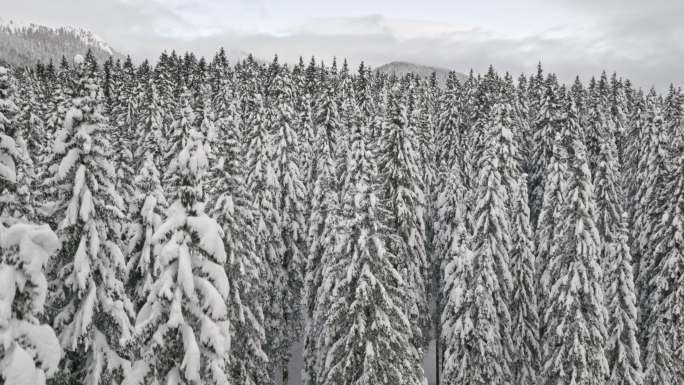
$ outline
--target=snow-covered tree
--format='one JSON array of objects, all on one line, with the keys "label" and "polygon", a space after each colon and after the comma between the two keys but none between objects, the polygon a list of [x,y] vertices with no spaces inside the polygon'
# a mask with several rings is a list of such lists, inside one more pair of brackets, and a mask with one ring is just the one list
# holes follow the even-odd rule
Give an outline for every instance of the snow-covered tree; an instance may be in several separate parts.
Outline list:
[{"label": "snow-covered tree", "polygon": [[130,337],[133,308],[124,290],[125,260],[118,243],[116,232],[123,217],[123,201],[114,186],[115,169],[110,161],[112,148],[108,138],[111,129],[102,114],[102,93],[98,83],[97,66],[92,55],[85,58],[79,56],[75,58],[77,82],[71,107],[55,140],[53,151],[53,158],[46,184],[56,190],[57,201],[51,203],[53,215],[58,222],[58,233],[64,246],[53,266],[51,288],[54,323],[63,349],[67,352],[64,364],[64,375],[76,378],[88,385],[95,385],[113,380],[130,366],[120,355],[122,346]]},{"label": "snow-covered tree", "polygon": [[186,145],[169,166],[173,182],[177,183],[178,189],[176,199],[169,208],[165,220],[154,233],[153,242],[161,244],[154,256],[154,262],[160,269],[145,303],[137,314],[135,326],[136,335],[142,345],[141,356],[125,380],[124,384],[230,384],[227,369],[227,359],[230,348],[230,334],[231,330],[226,302],[231,295],[229,281],[224,268],[227,256],[222,239],[223,233],[218,223],[204,212],[204,192],[203,179],[208,168],[209,133],[193,127],[185,140]]},{"label": "snow-covered tree", "polygon": [[32,163],[27,150],[27,144],[23,135],[23,131],[19,126],[20,109],[17,104],[14,80],[9,69],[0,66],[0,223],[10,224],[16,220],[30,214],[31,209],[28,197]]},{"label": "snow-covered tree", "polygon": [[[459,247],[466,249],[457,256],[459,260],[448,262],[444,279],[452,288],[447,292],[445,309],[442,315],[442,331],[445,346],[443,376],[444,383],[473,384],[507,384],[511,379],[511,324],[509,303],[512,287],[509,253],[511,249],[510,221],[506,204],[507,192],[501,178],[499,159],[501,136],[510,136],[510,129],[501,125],[504,106],[495,103],[483,125],[487,130],[483,138],[484,147],[476,166],[479,171],[476,181],[476,190],[472,192],[474,203],[472,235],[468,243]],[[456,250],[456,245],[452,244],[451,250]]]},{"label": "snow-covered tree", "polygon": [[153,154],[148,154],[133,182],[136,195],[131,220],[126,229],[127,246],[125,250],[128,258],[127,263],[127,275],[131,298],[137,309],[145,303],[155,278],[159,276],[160,270],[159,261],[153,259],[154,245],[152,237],[161,223],[163,212],[166,206],[166,202],[160,180],[160,175],[154,163]]},{"label": "snow-covered tree", "polygon": [[215,201],[210,210],[212,216],[222,227],[224,234],[223,242],[227,255],[225,265],[230,287],[230,296],[227,302],[231,327],[231,348],[229,360],[230,376],[234,385],[253,385],[270,383],[270,372],[267,365],[269,360],[264,351],[265,339],[263,307],[267,305],[266,284],[260,279],[268,268],[257,253],[256,236],[256,219],[253,205],[244,182],[244,155],[241,150],[241,124],[238,109],[239,99],[227,100],[224,98],[216,103],[219,116],[217,122],[218,135],[215,153],[219,155],[211,173]]},{"label": "snow-covered tree", "polygon": [[0,223],[0,382],[9,385],[46,385],[46,380],[55,374],[62,354],[62,350],[56,335],[51,326],[40,322],[48,292],[47,281],[43,270],[49,259],[61,247],[57,237],[47,225],[16,224],[7,229]]},{"label": "snow-covered tree", "polygon": [[319,384],[422,384],[423,376],[418,353],[410,342],[411,334],[410,323],[403,311],[402,302],[406,300],[406,286],[399,272],[394,268],[395,258],[385,247],[387,230],[383,225],[384,212],[379,196],[378,173],[372,153],[368,146],[369,134],[357,107],[354,115],[351,148],[343,179],[342,208],[341,219],[335,235],[335,247],[326,254],[322,262],[324,266],[322,288],[317,299],[327,304],[328,310],[324,315],[322,334],[319,338],[325,343],[324,363],[316,378]]},{"label": "snow-covered tree", "polygon": [[637,303],[631,259],[628,243],[628,233],[626,215],[623,215],[616,238],[612,242],[607,250],[610,261],[606,273],[607,290],[605,295],[608,314],[607,327],[607,345],[605,350],[610,370],[610,377],[607,384],[612,385],[643,385],[643,373],[640,358],[640,347],[638,341],[637,314]]},{"label": "snow-covered tree", "polygon": [[282,296],[285,290],[282,271],[282,256],[284,252],[284,246],[281,231],[281,217],[278,207],[278,197],[280,197],[280,187],[273,161],[273,148],[272,135],[269,129],[266,113],[267,109],[263,106],[260,96],[255,97],[256,105],[253,114],[249,119],[251,127],[247,141],[245,158],[246,168],[246,181],[247,190],[255,210],[256,250],[258,258],[268,267],[263,270],[264,274],[260,279],[264,282],[266,290],[266,303],[273,305],[264,307],[266,339],[265,350],[269,358],[276,356],[276,352],[282,346],[284,333]]},{"label": "snow-covered tree", "polygon": [[382,178],[384,199],[387,203],[389,217],[387,223],[394,237],[390,238],[388,248],[397,259],[398,264],[397,268],[402,275],[407,287],[408,300],[404,305],[404,313],[408,316],[412,326],[412,341],[417,349],[427,345],[430,327],[429,296],[429,287],[430,271],[426,254],[425,215],[425,204],[424,186],[419,166],[419,145],[415,126],[409,124],[406,107],[403,102],[400,88],[396,87],[389,92],[382,136],[382,146],[380,160],[380,174]]},{"label": "snow-covered tree", "polygon": [[548,296],[545,302],[543,321],[544,325],[543,346],[542,383],[549,385],[601,385],[606,383],[610,372],[604,351],[606,335],[602,284],[603,280],[602,271],[598,260],[600,240],[595,223],[595,212],[593,190],[586,152],[581,136],[579,118],[574,100],[569,100],[567,110],[564,138],[568,153],[568,190],[564,213],[561,237],[554,239],[554,243],[558,245],[549,262]]},{"label": "snow-covered tree", "polygon": [[288,384],[289,347],[298,341],[302,333],[304,316],[302,305],[305,259],[303,251],[306,247],[306,224],[304,215],[306,210],[306,191],[300,169],[300,140],[295,127],[297,123],[293,107],[293,97],[288,68],[284,67],[279,70],[273,81],[271,88],[271,108],[268,115],[270,130],[273,135],[273,167],[279,188],[279,194],[276,198],[277,208],[280,214],[280,232],[284,249],[279,264],[270,268],[283,270],[273,274],[282,274],[283,285],[281,297],[282,315],[283,319],[281,324],[282,342],[277,348],[276,356],[271,357],[272,361],[282,368],[282,382]]},{"label": "snow-covered tree", "polygon": [[511,254],[511,273],[513,281],[513,290],[510,303],[511,321],[511,339],[514,346],[511,367],[514,384],[525,385],[531,385],[538,384],[540,359],[540,350],[539,329],[540,323],[536,287],[536,268],[533,239],[529,221],[529,212],[527,186],[527,174],[522,174],[517,182],[518,184],[512,195],[511,226],[512,245]]},{"label": "snow-covered tree", "polygon": [[645,376],[644,383],[649,385],[662,384],[667,385],[680,383],[684,377],[684,349],[682,343],[684,339],[684,322],[682,316],[684,309],[684,157],[681,146],[674,157],[673,163],[677,166],[667,175],[661,193],[665,201],[661,217],[657,218],[652,232],[648,258],[644,258],[642,266],[643,282],[641,324],[644,341],[643,350],[643,361]]},{"label": "snow-covered tree", "polygon": [[334,236],[339,216],[339,196],[335,150],[336,136],[339,135],[340,124],[332,88],[328,86],[324,98],[317,107],[315,139],[312,148],[312,160],[310,176],[313,177],[310,197],[311,203],[311,211],[308,221],[308,239],[309,249],[306,268],[304,294],[307,319],[305,334],[305,363],[306,385],[320,384],[316,377],[322,370],[321,366],[325,359],[324,346],[319,346],[319,337],[324,326],[324,317],[328,309],[320,297],[319,290],[326,290],[321,287],[323,278],[323,269],[322,262],[325,255],[334,252]]}]

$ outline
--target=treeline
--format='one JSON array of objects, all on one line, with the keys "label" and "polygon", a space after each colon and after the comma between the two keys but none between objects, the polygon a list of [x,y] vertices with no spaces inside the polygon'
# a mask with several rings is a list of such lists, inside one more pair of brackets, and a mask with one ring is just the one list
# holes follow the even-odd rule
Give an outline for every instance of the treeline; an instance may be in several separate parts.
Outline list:
[{"label": "treeline", "polygon": [[684,380],[684,164],[681,91],[672,87],[666,96],[639,90],[616,75],[565,85],[542,71],[516,79],[493,70],[459,81],[452,72],[443,88],[434,79],[380,74],[361,64],[358,70],[302,60],[291,68],[277,61],[262,65],[250,57],[231,66],[222,50],[209,62],[189,54],[162,53],[156,65],[108,60],[100,66],[93,55],[19,71],[0,70],[0,214],[1,276],[0,291],[0,378],[11,384],[100,384],[287,384],[291,346],[304,340],[305,384],[423,384],[421,361],[430,341],[437,340],[437,371],[440,384],[490,384],[675,385]]}]

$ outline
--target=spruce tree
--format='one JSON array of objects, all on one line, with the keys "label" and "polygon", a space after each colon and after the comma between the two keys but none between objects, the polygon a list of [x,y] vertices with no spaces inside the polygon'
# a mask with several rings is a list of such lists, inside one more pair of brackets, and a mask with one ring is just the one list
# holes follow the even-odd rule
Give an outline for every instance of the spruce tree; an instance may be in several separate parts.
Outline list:
[{"label": "spruce tree", "polygon": [[7,229],[0,223],[0,383],[16,385],[45,385],[47,380],[57,371],[62,352],[57,336],[50,325],[41,323],[41,316],[43,312],[48,289],[44,269],[50,257],[54,255],[60,246],[59,240],[47,225],[15,224]]},{"label": "spruce tree", "polygon": [[341,219],[335,235],[336,240],[334,249],[329,251],[322,262],[324,266],[322,291],[319,295],[319,300],[327,302],[329,307],[324,319],[321,339],[325,342],[326,357],[321,372],[317,376],[319,384],[420,384],[424,380],[418,353],[410,342],[411,332],[409,323],[401,305],[407,298],[407,288],[398,271],[394,268],[395,256],[384,247],[388,231],[383,225],[384,210],[380,201],[377,168],[368,144],[370,135],[357,108],[354,114],[351,148],[343,177],[342,210]]},{"label": "spruce tree", "polygon": [[479,171],[473,198],[474,202],[472,237],[466,245],[459,262],[450,262],[445,273],[445,282],[456,287],[449,290],[442,319],[442,331],[445,341],[443,383],[476,384],[505,384],[511,380],[511,320],[508,306],[512,289],[512,279],[509,268],[511,244],[510,221],[506,204],[507,193],[500,174],[499,156],[502,137],[511,136],[509,129],[501,124],[505,109],[503,105],[496,103],[491,109],[483,125],[487,129],[482,142],[484,146],[476,166]]},{"label": "spruce tree", "polygon": [[267,365],[269,358],[265,355],[264,306],[267,306],[266,283],[260,279],[268,268],[257,253],[256,236],[256,214],[245,183],[245,171],[243,167],[245,156],[242,151],[241,124],[238,108],[239,100],[222,98],[216,102],[218,117],[217,123],[218,135],[216,146],[217,161],[211,171],[211,178],[216,199],[210,209],[211,214],[221,226],[224,232],[223,243],[227,254],[225,268],[229,280],[230,294],[228,301],[228,315],[232,326],[231,333],[231,349],[229,359],[229,375],[235,385],[252,385],[270,383],[270,375]]},{"label": "spruce tree", "polygon": [[680,383],[684,377],[682,342],[682,330],[684,324],[681,317],[684,305],[684,181],[684,157],[681,146],[673,157],[672,163],[677,165],[666,175],[661,192],[663,199],[662,216],[658,218],[651,233],[649,253],[642,261],[641,279],[642,283],[642,321],[641,326],[644,340],[643,359],[645,377],[644,383],[649,385],[660,384],[670,385]]},{"label": "spruce tree", "polygon": [[141,355],[126,378],[124,384],[154,384],[161,381],[165,383],[210,384],[228,385],[227,359],[230,348],[230,335],[231,329],[226,302],[231,294],[229,280],[224,267],[227,257],[222,239],[223,233],[218,223],[204,212],[204,178],[208,168],[208,156],[210,150],[208,133],[193,126],[185,139],[185,146],[170,165],[171,179],[178,187],[176,199],[169,208],[165,220],[154,233],[153,241],[161,245],[155,253],[154,262],[160,269],[145,303],[137,314],[135,326],[136,335],[142,345]]},{"label": "spruce tree", "polygon": [[46,184],[57,189],[57,201],[50,204],[54,207],[54,216],[58,221],[58,233],[64,246],[58,256],[51,275],[51,308],[56,310],[53,323],[58,333],[61,344],[66,353],[62,368],[64,376],[91,385],[113,381],[128,369],[129,363],[121,356],[122,346],[130,337],[133,307],[124,290],[125,262],[117,234],[123,215],[123,201],[114,185],[115,169],[111,162],[112,157],[109,136],[111,129],[103,115],[102,93],[98,83],[97,65],[91,53],[85,59],[77,55],[75,62],[77,78],[71,107],[64,120],[64,125],[55,139],[53,156]]},{"label": "spruce tree", "polygon": [[637,303],[631,259],[628,243],[628,233],[626,215],[623,215],[618,234],[609,249],[611,262],[606,272],[607,291],[605,296],[608,315],[607,324],[607,339],[606,354],[610,370],[610,377],[607,384],[612,385],[640,385],[644,383],[644,379],[640,357],[640,347],[638,341],[637,312]]},{"label": "spruce tree", "polygon": [[568,103],[564,137],[568,153],[568,190],[564,213],[561,237],[554,239],[554,243],[558,244],[557,252],[551,254],[550,267],[549,295],[545,303],[543,347],[542,383],[549,385],[566,384],[602,385],[607,381],[609,371],[604,349],[606,337],[601,268],[598,260],[600,240],[595,223],[595,212],[593,190],[586,152],[580,133],[581,128],[575,102],[571,99]]},{"label": "spruce tree", "polygon": [[518,180],[517,188],[513,191],[511,217],[512,221],[511,232],[512,236],[511,263],[511,273],[513,280],[513,290],[510,303],[511,321],[511,339],[514,347],[511,366],[513,383],[521,385],[533,385],[538,383],[540,364],[540,348],[539,329],[540,323],[536,287],[536,268],[533,238],[529,220],[529,207],[527,203],[527,174],[521,174]]},{"label": "spruce tree", "polygon": [[292,89],[288,70],[286,66],[275,76],[271,90],[271,99],[272,107],[269,112],[270,130],[273,134],[273,165],[276,179],[280,188],[276,207],[280,214],[280,233],[284,248],[280,263],[272,268],[283,270],[276,273],[282,275],[283,284],[281,297],[282,315],[283,319],[281,325],[282,341],[275,356],[271,357],[274,362],[281,366],[283,383],[288,384],[289,347],[298,342],[302,332],[304,314],[301,305],[304,281],[305,258],[303,252],[306,247],[305,201],[307,196],[300,167],[300,140],[295,128],[297,121],[294,114]]}]

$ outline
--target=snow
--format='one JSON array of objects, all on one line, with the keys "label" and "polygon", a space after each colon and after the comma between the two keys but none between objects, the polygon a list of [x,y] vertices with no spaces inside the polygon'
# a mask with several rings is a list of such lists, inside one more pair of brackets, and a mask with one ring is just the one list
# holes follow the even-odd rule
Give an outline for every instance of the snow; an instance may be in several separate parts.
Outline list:
[{"label": "snow", "polygon": [[85,62],[85,58],[82,55],[78,54],[74,56],[73,61],[75,65],[80,65],[84,63]]}]

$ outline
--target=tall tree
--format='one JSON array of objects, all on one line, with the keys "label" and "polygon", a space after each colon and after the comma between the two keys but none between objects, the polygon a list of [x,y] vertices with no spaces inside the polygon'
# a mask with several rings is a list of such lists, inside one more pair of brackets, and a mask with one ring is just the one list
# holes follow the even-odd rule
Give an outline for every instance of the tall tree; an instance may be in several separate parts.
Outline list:
[{"label": "tall tree", "polygon": [[98,83],[97,63],[90,53],[85,59],[78,55],[75,60],[77,81],[74,91],[74,99],[53,146],[54,152],[46,184],[58,190],[57,201],[52,203],[55,218],[59,219],[58,232],[64,246],[58,255],[51,278],[52,308],[58,310],[53,321],[66,354],[62,367],[64,376],[91,385],[115,381],[130,365],[121,356],[122,344],[130,338],[131,330],[130,319],[133,315],[133,307],[124,290],[125,260],[118,243],[117,231],[123,218],[123,201],[114,185],[115,169],[111,162],[110,128],[103,115],[102,93]]},{"label": "tall tree", "polygon": [[580,133],[581,128],[575,103],[571,98],[567,103],[567,117],[564,136],[568,153],[568,190],[563,221],[562,236],[553,241],[559,244],[549,263],[552,267],[548,289],[550,293],[545,306],[544,319],[546,333],[543,337],[543,383],[548,385],[565,384],[577,384],[596,385],[605,384],[609,373],[604,349],[606,336],[602,284],[602,273],[598,259],[600,240],[595,223],[595,212],[593,190],[586,152]]},{"label": "tall tree", "polygon": [[369,144],[369,133],[357,108],[354,114],[351,150],[348,156],[348,164],[343,175],[342,212],[339,226],[336,231],[335,248],[324,256],[323,289],[318,298],[330,306],[325,316],[321,339],[326,342],[326,358],[321,372],[317,377],[320,384],[419,384],[424,380],[418,353],[410,342],[411,333],[410,325],[400,303],[406,299],[406,286],[399,273],[394,267],[396,257],[384,248],[388,231],[383,225],[384,212],[379,198],[378,171]]},{"label": "tall tree", "polygon": [[425,203],[424,186],[418,166],[419,156],[419,148],[415,126],[411,125],[408,120],[406,107],[403,102],[400,88],[395,87],[389,92],[383,132],[380,171],[382,178],[384,199],[387,203],[389,213],[388,224],[395,238],[390,238],[389,249],[398,261],[398,269],[406,282],[408,290],[408,301],[405,305],[404,311],[411,322],[413,335],[412,340],[417,350],[428,344],[430,326],[429,299],[429,268],[426,251],[425,226],[424,219]]},{"label": "tall tree", "polygon": [[186,139],[184,149],[179,153],[170,166],[172,181],[178,184],[176,199],[167,212],[166,219],[155,232],[152,240],[162,244],[155,254],[155,262],[160,269],[145,303],[137,314],[135,327],[136,333],[142,345],[141,355],[126,378],[125,384],[157,383],[161,380],[167,383],[228,385],[230,377],[227,373],[227,359],[230,346],[230,324],[226,302],[230,295],[230,285],[224,266],[227,257],[222,239],[223,233],[218,223],[204,212],[204,178],[208,168],[210,132],[203,131],[197,127],[192,127]]}]

